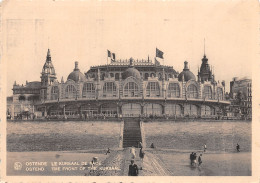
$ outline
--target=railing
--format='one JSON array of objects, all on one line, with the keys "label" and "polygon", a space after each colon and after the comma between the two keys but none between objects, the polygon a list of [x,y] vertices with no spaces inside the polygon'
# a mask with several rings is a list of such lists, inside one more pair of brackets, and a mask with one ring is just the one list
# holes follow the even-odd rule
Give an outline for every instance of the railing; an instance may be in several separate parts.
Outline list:
[{"label": "railing", "polygon": [[[43,103],[53,103],[60,102],[79,101],[84,101],[103,100],[136,100],[134,99],[139,100],[143,99],[146,100],[158,100],[177,101],[194,101],[203,102],[216,103],[220,103],[229,104],[232,102],[225,100],[210,99],[198,98],[183,98],[175,97],[177,98],[169,97],[171,98],[167,97],[166,98],[161,96],[157,97],[150,97],[146,96],[142,97],[143,96],[133,97],[128,97],[120,96],[122,97],[114,96],[109,97],[99,96],[98,98],[92,97],[94,98],[70,98],[51,100],[47,100],[40,102],[35,103],[35,105]],[[28,104],[30,104],[29,102]]]}]

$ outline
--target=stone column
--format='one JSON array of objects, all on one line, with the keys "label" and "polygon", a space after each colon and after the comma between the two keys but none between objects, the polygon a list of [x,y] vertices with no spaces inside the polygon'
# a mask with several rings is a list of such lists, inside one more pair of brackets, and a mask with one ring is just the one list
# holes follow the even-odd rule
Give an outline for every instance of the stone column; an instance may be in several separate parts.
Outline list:
[{"label": "stone column", "polygon": [[98,108],[98,114],[101,114],[101,105],[99,104],[97,104]]},{"label": "stone column", "polygon": [[14,104],[12,102],[11,107],[11,114],[13,120],[14,118]]},{"label": "stone column", "polygon": [[120,103],[118,107],[119,113],[121,116],[122,114],[122,105]]},{"label": "stone column", "polygon": [[47,115],[47,107],[45,106],[44,116],[46,117]]},{"label": "stone column", "polygon": [[185,104],[182,104],[181,107],[181,115],[184,116],[184,115],[185,111],[184,113],[185,108]]},{"label": "stone column", "polygon": [[162,115],[166,114],[165,113],[165,108],[166,104],[164,104],[166,103],[162,104]]},{"label": "stone column", "polygon": [[203,116],[201,114],[201,110],[202,106],[201,104],[197,106],[198,108],[198,114],[196,115],[201,116]]},{"label": "stone column", "polygon": [[78,107],[78,111],[80,115],[81,116],[82,116],[81,105]]},{"label": "stone column", "polygon": [[122,105],[119,103],[117,103],[117,112],[118,118],[122,113]]},{"label": "stone column", "polygon": [[141,107],[141,114],[143,117],[144,113],[144,104],[142,102]]}]

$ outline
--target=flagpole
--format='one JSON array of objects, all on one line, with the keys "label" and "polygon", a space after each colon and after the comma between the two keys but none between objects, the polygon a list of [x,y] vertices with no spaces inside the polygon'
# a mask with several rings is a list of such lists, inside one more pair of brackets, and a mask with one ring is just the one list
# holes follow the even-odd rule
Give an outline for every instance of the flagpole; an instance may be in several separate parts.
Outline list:
[{"label": "flagpole", "polygon": [[107,56],[107,73],[108,71],[108,54]]}]

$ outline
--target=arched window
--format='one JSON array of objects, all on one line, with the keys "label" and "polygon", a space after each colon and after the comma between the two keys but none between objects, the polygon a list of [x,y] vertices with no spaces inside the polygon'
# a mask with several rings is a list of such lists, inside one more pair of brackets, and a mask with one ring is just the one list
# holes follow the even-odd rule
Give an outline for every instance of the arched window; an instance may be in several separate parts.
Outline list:
[{"label": "arched window", "polygon": [[212,111],[211,113],[212,110],[210,109],[212,108],[206,105],[202,105],[201,108],[201,115],[204,116],[208,116],[212,115]]},{"label": "arched window", "polygon": [[117,95],[116,86],[114,82],[106,82],[103,87],[103,95],[107,97],[108,96],[116,96]]},{"label": "arched window", "polygon": [[152,97],[156,97],[160,96],[160,88],[158,82],[149,82],[146,89],[146,96]]},{"label": "arched window", "polygon": [[110,73],[110,77],[114,77],[114,73]]},{"label": "arched window", "polygon": [[177,83],[170,83],[168,87],[168,97],[180,97],[180,91],[179,84]]},{"label": "arched window", "polygon": [[20,95],[22,96],[19,96],[19,102],[27,100],[26,99],[24,95]]},{"label": "arched window", "polygon": [[51,89],[51,100],[57,100],[59,97],[59,91],[58,86],[53,86]]},{"label": "arched window", "polygon": [[95,97],[95,88],[93,83],[84,83],[83,89],[82,92],[82,96],[83,98],[90,97],[90,98]]},{"label": "arched window", "polygon": [[161,116],[162,114],[162,106],[159,104],[151,103],[147,103],[144,107],[144,115],[148,117],[148,116],[152,115],[153,116],[157,115],[155,116]]},{"label": "arched window", "polygon": [[150,76],[151,77],[155,77],[155,73],[151,73]]},{"label": "arched window", "polygon": [[198,92],[197,88],[194,84],[190,84],[187,89],[187,97],[190,98],[198,98]]},{"label": "arched window", "polygon": [[185,104],[184,107],[184,115],[187,116],[197,116],[199,111],[197,106],[192,104]]},{"label": "arched window", "polygon": [[168,80],[167,74],[165,74],[165,80]]},{"label": "arched window", "polygon": [[145,75],[144,79],[147,80],[149,76],[149,73],[145,73]]},{"label": "arched window", "polygon": [[101,106],[101,107],[100,111],[101,109],[101,114],[105,115],[103,116],[108,116],[115,117],[118,111],[117,110],[117,105],[112,103],[106,103],[102,105]]},{"label": "arched window", "polygon": [[41,91],[41,95],[42,99],[46,100],[47,98],[47,91],[48,90],[44,89]]},{"label": "arched window", "polygon": [[28,101],[35,102],[35,101],[39,101],[39,96],[35,95],[32,95],[28,97]]},{"label": "arched window", "polygon": [[76,98],[76,90],[74,86],[72,85],[68,85],[66,88],[65,93],[65,97],[68,98]]},{"label": "arched window", "polygon": [[221,88],[217,88],[217,92],[218,98],[219,100],[223,100],[223,89]]},{"label": "arched window", "polygon": [[101,76],[101,80],[104,80],[105,76],[105,73],[102,73]]},{"label": "arched window", "polygon": [[204,97],[207,99],[212,99],[212,90],[210,86],[204,86]]},{"label": "arched window", "polygon": [[158,79],[161,80],[162,80],[162,74],[160,72],[158,75]]},{"label": "arched window", "polygon": [[125,84],[124,89],[124,96],[127,97],[138,97],[139,95],[138,89],[138,85],[134,82],[127,82],[129,83]]},{"label": "arched window", "polygon": [[115,80],[119,80],[119,73],[116,73],[115,76]]}]

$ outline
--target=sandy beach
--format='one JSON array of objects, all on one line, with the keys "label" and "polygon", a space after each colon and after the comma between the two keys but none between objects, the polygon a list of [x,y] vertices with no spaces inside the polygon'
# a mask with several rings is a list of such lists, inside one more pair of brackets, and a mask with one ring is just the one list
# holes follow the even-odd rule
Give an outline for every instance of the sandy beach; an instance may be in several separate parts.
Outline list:
[{"label": "sandy beach", "polygon": [[[131,159],[129,149],[123,149],[121,150],[112,150],[110,154],[105,155],[105,150],[85,152],[10,152],[7,156],[7,174],[11,176],[14,175],[28,175],[35,176],[39,175],[58,176],[128,176],[128,168]],[[202,155],[203,162],[201,166],[191,167],[189,163],[189,152],[172,152],[147,149],[143,163],[139,157],[138,148],[137,151],[137,157],[135,158],[135,162],[141,170],[139,170],[140,176],[251,176],[251,153],[246,152],[234,153],[224,153],[208,152]],[[89,164],[94,157],[97,157],[100,163],[94,171],[89,168]],[[47,166],[32,165],[32,162],[47,162]],[[16,170],[14,166],[16,162],[20,162],[22,166],[21,170]],[[44,168],[43,172],[32,167]],[[58,163],[58,166],[53,166],[54,161]],[[58,171],[57,167],[60,167]]]},{"label": "sandy beach", "polygon": [[[56,176],[60,175],[69,176],[127,176],[131,158],[128,148],[123,149],[119,147],[120,123],[116,122],[95,122],[92,126],[92,122],[69,122],[20,122],[8,122],[7,127],[7,175],[41,175]],[[140,176],[244,176],[250,176],[252,171],[251,166],[251,123],[245,122],[194,122],[180,123],[168,122],[162,123],[160,122],[144,123],[144,129],[146,144],[144,161],[142,162],[138,155],[139,149],[137,149],[137,154],[136,163],[140,169]],[[207,151],[203,154],[202,158],[203,164],[199,167],[190,167],[189,154],[196,151],[198,155],[203,151],[203,143],[207,143]],[[96,170],[91,169],[90,163],[96,156],[100,164],[96,165]],[[237,153],[235,148],[238,141],[241,148],[241,152]],[[34,165],[33,162],[45,162],[45,166]],[[156,149],[150,149],[149,147],[151,142],[155,143]],[[108,147],[111,149],[111,153],[105,154]]]}]

